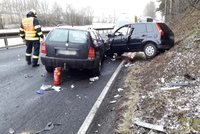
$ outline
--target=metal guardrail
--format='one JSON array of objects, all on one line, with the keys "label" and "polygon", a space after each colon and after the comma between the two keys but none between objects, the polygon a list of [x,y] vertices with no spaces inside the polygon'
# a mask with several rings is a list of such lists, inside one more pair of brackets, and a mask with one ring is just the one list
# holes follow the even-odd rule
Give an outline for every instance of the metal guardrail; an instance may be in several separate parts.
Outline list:
[{"label": "metal guardrail", "polygon": [[[19,34],[19,29],[8,29],[6,30],[0,30],[0,39],[4,39],[4,41],[5,47],[0,47],[2,48],[4,48],[9,49],[7,48],[12,47],[8,45],[8,38],[13,38],[20,37]],[[98,31],[102,33],[110,33],[112,31],[113,27],[100,27],[102,28],[96,27],[91,27]],[[42,28],[42,32],[45,34],[47,34],[49,32],[54,28],[56,27],[44,27],[46,28]],[[19,44],[16,46],[21,45],[23,44]]]}]

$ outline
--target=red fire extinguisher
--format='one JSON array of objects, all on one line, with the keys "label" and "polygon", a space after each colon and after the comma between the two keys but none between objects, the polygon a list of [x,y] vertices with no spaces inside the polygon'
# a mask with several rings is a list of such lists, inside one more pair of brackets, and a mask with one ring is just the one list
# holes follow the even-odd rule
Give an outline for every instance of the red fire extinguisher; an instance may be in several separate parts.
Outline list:
[{"label": "red fire extinguisher", "polygon": [[61,84],[61,67],[56,67],[54,71],[54,85],[57,86]]}]

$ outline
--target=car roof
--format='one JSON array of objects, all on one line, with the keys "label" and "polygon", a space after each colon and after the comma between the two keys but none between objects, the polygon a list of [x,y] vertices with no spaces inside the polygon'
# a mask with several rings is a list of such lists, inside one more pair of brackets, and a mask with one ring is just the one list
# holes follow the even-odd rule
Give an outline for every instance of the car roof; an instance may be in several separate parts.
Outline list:
[{"label": "car roof", "polygon": [[90,31],[96,31],[94,29],[89,26],[60,26],[55,28],[56,29],[66,29],[77,30]]}]

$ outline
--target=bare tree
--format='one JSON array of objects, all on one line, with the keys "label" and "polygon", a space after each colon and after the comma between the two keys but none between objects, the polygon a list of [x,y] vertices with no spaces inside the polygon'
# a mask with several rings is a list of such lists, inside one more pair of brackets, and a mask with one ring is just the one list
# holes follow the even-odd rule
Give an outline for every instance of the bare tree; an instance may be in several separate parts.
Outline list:
[{"label": "bare tree", "polygon": [[155,3],[152,1],[150,2],[145,6],[144,13],[143,12],[144,16],[149,16],[153,18],[155,18],[156,10]]}]

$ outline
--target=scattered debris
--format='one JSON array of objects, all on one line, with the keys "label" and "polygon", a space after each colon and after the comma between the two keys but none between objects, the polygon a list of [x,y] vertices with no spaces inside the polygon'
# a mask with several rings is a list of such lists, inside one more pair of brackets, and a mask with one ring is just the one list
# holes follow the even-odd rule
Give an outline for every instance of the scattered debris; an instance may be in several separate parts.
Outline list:
[{"label": "scattered debris", "polygon": [[95,133],[98,133],[98,130],[96,130]]},{"label": "scattered debris", "polygon": [[119,88],[118,87],[118,92],[120,92],[124,90],[125,89]]},{"label": "scattered debris", "polygon": [[43,90],[39,90],[37,91],[36,92],[36,93],[41,95],[45,93],[44,92]]},{"label": "scattered debris", "polygon": [[130,67],[134,65],[134,63],[130,64],[131,63],[128,63],[123,66],[127,67]]},{"label": "scattered debris", "polygon": [[90,81],[89,84],[93,84],[94,83]]},{"label": "scattered debris", "polygon": [[48,122],[44,129],[42,129],[35,133],[38,134],[39,134],[44,131],[48,131],[52,130],[55,126],[60,126],[61,124],[60,123],[56,123]]},{"label": "scattered debris", "polygon": [[113,97],[116,98],[120,97],[120,95],[118,94]]},{"label": "scattered debris", "polygon": [[59,86],[53,86],[52,89],[53,89],[57,92],[60,92],[61,91],[61,87]]},{"label": "scattered debris", "polygon": [[[127,65],[124,67],[129,67],[129,65],[135,56],[137,54],[134,52],[126,52],[121,55],[121,56],[124,61],[124,63]],[[131,67],[133,65],[132,63]]]},{"label": "scattered debris", "polygon": [[193,80],[191,81],[197,80],[195,78],[188,74],[185,74],[184,77],[189,80]]},{"label": "scattered debris", "polygon": [[168,83],[170,84],[166,84],[170,87],[174,87],[181,86],[182,87],[189,86],[189,83]]},{"label": "scattered debris", "polygon": [[75,86],[73,85],[71,85],[72,90]]},{"label": "scattered debris", "polygon": [[14,134],[15,132],[16,131],[12,128],[9,129],[9,134]]},{"label": "scattered debris", "polygon": [[89,79],[92,83],[93,82],[100,79],[99,78],[98,76],[95,77],[93,77]]},{"label": "scattered debris", "polygon": [[98,124],[98,127],[101,127],[101,124]]},{"label": "scattered debris", "polygon": [[163,125],[157,125],[144,122],[143,122],[138,119],[137,118],[134,122],[135,124],[142,127],[151,129],[156,130],[161,132],[165,132],[164,127]]},{"label": "scattered debris", "polygon": [[174,87],[162,87],[161,90],[165,91],[178,89],[182,86],[176,86]]},{"label": "scattered debris", "polygon": [[33,76],[34,75],[26,74],[23,76],[26,78],[32,78]]},{"label": "scattered debris", "polygon": [[113,104],[117,102],[116,100],[112,100],[114,101],[110,101],[110,104]]},{"label": "scattered debris", "polygon": [[165,83],[165,79],[163,78],[159,79],[161,80],[161,83]]},{"label": "scattered debris", "polygon": [[52,86],[51,85],[47,85],[41,84],[43,85],[39,88],[42,90],[46,91],[50,89],[51,89]]}]

